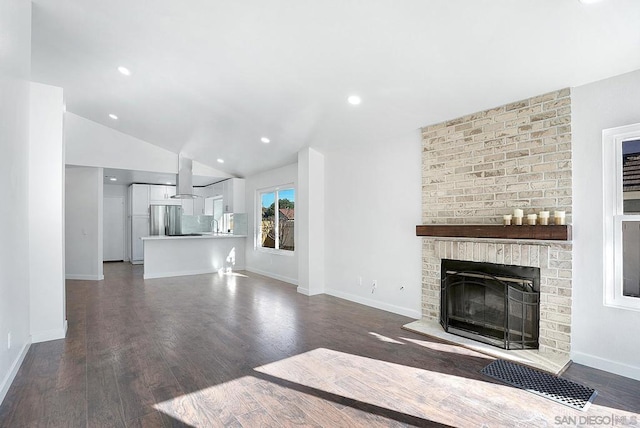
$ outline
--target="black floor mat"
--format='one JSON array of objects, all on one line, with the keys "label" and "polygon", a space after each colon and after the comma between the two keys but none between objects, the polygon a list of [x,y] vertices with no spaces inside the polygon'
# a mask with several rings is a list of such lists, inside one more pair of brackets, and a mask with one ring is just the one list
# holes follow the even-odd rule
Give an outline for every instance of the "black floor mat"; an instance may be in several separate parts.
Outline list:
[{"label": "black floor mat", "polygon": [[498,380],[579,410],[586,410],[597,394],[596,390],[562,378],[537,370],[507,361],[498,359],[482,369],[480,373]]}]

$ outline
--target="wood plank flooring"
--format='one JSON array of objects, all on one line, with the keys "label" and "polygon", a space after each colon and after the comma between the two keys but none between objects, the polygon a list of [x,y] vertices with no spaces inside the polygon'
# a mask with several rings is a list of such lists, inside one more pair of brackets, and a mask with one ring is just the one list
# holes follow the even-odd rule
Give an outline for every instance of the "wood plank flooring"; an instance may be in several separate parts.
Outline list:
[{"label": "wood plank flooring", "polygon": [[105,281],[67,281],[68,338],[32,345],[8,394],[0,408],[0,427],[132,427],[215,426],[248,427],[266,426],[369,427],[422,426],[563,426],[588,425],[582,417],[601,416],[640,423],[640,382],[574,364],[562,376],[596,388],[599,394],[588,412],[579,412],[526,392],[500,384],[478,373],[492,359],[482,354],[400,329],[408,318],[324,295],[309,297],[297,294],[294,286],[247,272],[229,276],[210,275],[148,280],[142,280],[142,267],[123,263],[105,264]]}]

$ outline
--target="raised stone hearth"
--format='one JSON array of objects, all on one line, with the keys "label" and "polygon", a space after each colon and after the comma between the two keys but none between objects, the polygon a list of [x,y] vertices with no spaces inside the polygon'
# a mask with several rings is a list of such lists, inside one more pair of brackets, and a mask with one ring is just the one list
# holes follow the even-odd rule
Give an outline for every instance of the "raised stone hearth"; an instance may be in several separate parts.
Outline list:
[{"label": "raised stone hearth", "polygon": [[402,326],[406,330],[432,337],[451,343],[459,345],[469,349],[495,357],[512,361],[529,366],[557,375],[561,374],[567,367],[570,360],[567,355],[550,352],[541,352],[538,350],[512,350],[508,351],[500,348],[445,332],[437,321],[431,321],[424,318]]}]

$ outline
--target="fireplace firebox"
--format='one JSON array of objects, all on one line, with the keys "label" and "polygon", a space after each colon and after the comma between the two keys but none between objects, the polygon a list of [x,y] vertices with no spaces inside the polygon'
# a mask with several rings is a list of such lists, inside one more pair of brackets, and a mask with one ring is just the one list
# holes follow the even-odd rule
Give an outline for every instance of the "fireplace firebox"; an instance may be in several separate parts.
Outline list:
[{"label": "fireplace firebox", "polygon": [[539,345],[539,311],[540,289],[540,268],[441,259],[441,308],[440,323],[447,332],[506,349],[537,349]]}]

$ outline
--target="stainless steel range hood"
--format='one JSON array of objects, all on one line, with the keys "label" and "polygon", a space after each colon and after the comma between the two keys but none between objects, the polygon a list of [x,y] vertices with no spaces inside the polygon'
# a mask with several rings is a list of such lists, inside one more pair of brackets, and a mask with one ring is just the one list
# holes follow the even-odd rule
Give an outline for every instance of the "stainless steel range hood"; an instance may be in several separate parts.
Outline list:
[{"label": "stainless steel range hood", "polygon": [[192,180],[192,160],[179,155],[179,161],[178,172],[176,180],[176,195],[171,197],[178,199],[192,199],[196,197],[193,192]]}]

